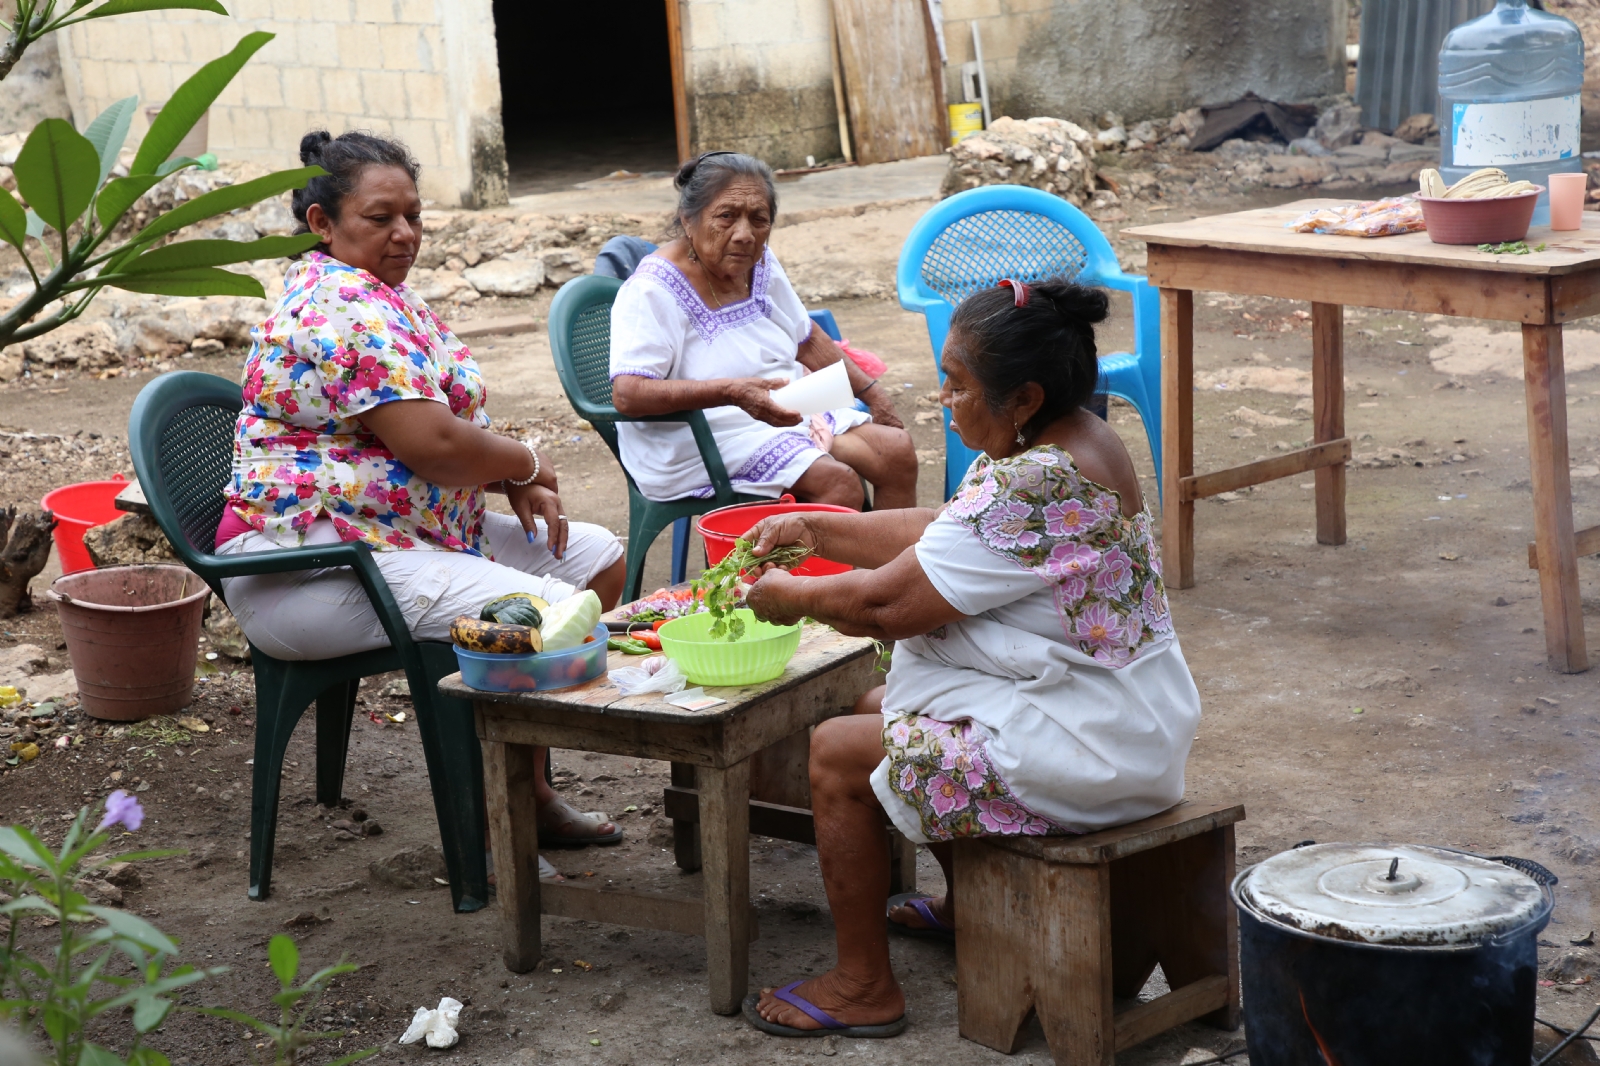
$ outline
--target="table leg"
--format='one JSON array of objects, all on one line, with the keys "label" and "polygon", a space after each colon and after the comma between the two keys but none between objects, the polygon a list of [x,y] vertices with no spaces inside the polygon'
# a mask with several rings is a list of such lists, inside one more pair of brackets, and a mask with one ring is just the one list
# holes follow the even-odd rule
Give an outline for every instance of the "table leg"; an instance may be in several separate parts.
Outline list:
[{"label": "table leg", "polygon": [[[684,873],[691,873],[701,869],[701,844],[700,827],[697,821],[673,819],[674,855],[676,864]],[[672,762],[671,767],[671,783],[675,786],[692,789],[696,788],[695,765],[686,763]]]},{"label": "table leg", "polygon": [[1181,480],[1193,474],[1193,294],[1190,290],[1160,289],[1161,306],[1163,462],[1162,510],[1162,566],[1167,588],[1188,588],[1194,586],[1194,501],[1181,499]]},{"label": "table leg", "polygon": [[[1344,423],[1345,400],[1342,305],[1312,303],[1314,443],[1341,439],[1345,434]],[[1318,544],[1339,545],[1346,543],[1346,467],[1341,464],[1318,468],[1315,472],[1315,498]]]},{"label": "table leg", "polygon": [[543,774],[543,765],[534,761],[533,746],[486,741],[482,745],[485,788],[504,944],[503,959],[508,970],[520,973],[534,969],[541,957],[541,911],[538,867],[536,806],[534,796],[535,781]]},{"label": "table leg", "polygon": [[890,879],[889,890],[890,896],[917,890],[917,844],[907,838],[894,827],[888,829],[890,850]]},{"label": "table leg", "polygon": [[718,1014],[738,1013],[747,989],[748,978],[749,912],[749,761],[723,769],[698,767],[705,931],[711,1006]]},{"label": "table leg", "polygon": [[1588,668],[1578,576],[1570,484],[1562,325],[1522,325],[1536,541],[1548,663],[1561,672],[1580,672]]}]

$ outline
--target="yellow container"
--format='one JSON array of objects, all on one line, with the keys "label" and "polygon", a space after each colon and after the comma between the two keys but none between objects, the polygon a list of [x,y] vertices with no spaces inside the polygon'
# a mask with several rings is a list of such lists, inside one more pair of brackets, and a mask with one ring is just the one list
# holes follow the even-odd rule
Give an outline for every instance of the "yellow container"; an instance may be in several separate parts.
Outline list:
[{"label": "yellow container", "polygon": [[984,128],[982,106],[980,102],[948,104],[950,136],[952,146],[971,133],[978,132]]}]

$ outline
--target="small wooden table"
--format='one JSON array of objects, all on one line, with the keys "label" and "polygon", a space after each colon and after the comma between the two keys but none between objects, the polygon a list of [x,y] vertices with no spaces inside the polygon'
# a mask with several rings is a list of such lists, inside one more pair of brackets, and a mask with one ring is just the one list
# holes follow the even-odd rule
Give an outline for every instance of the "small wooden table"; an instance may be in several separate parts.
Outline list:
[{"label": "small wooden table", "polygon": [[[1344,429],[1343,304],[1521,323],[1536,537],[1529,555],[1539,573],[1549,663],[1565,673],[1588,669],[1577,568],[1578,555],[1600,553],[1600,527],[1574,533],[1570,486],[1562,334],[1563,323],[1600,313],[1600,215],[1585,212],[1581,231],[1554,233],[1547,227],[1532,228],[1526,241],[1548,248],[1525,256],[1484,254],[1471,247],[1437,245],[1424,233],[1370,239],[1295,233],[1284,224],[1314,207],[1343,201],[1309,200],[1278,207],[1124,230],[1149,245],[1148,280],[1159,288],[1162,312],[1163,510],[1163,566],[1169,588],[1188,588],[1194,585],[1194,500],[1314,469],[1318,542],[1335,545],[1345,543],[1345,470],[1352,448]],[[1196,289],[1309,301],[1312,307],[1313,445],[1250,464],[1197,475],[1193,468],[1193,296]]]},{"label": "small wooden table", "polygon": [[[728,702],[703,711],[687,711],[665,703],[659,695],[623,697],[607,676],[584,685],[546,692],[503,694],[471,690],[455,673],[439,683],[442,694],[473,702],[483,753],[491,843],[494,851],[507,969],[529,971],[541,960],[540,913],[700,935],[706,937],[711,1005],[718,1013],[736,1013],[748,989],[748,944],[757,935],[749,897],[749,832],[815,843],[804,771],[810,726],[851,711],[858,697],[879,682],[873,641],[843,636],[823,626],[807,625],[799,649],[780,679],[754,686],[705,690]],[[535,745],[671,761],[674,774],[663,805],[674,821],[677,863],[686,870],[704,867],[702,900],[539,881],[533,785],[543,768],[532,759]],[[915,851],[900,839],[891,878],[903,891],[914,885]],[[751,799],[752,765],[757,762],[769,794],[805,805]],[[637,664],[638,660],[612,651],[607,669]]]}]

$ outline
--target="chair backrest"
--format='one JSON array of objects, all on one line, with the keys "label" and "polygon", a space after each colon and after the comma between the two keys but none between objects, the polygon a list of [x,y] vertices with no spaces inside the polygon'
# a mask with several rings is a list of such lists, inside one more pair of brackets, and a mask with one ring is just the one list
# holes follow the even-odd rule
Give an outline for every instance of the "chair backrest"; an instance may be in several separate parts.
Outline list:
[{"label": "chair backrest", "polygon": [[614,278],[590,275],[573,279],[561,287],[551,304],[549,327],[552,352],[557,371],[567,397],[576,412],[591,423],[620,461],[614,420],[606,415],[612,403],[610,363],[611,308],[622,282]]},{"label": "chair backrest", "polygon": [[1118,270],[1113,248],[1091,219],[1067,201],[1043,191],[1021,186],[1001,185],[969,190],[944,200],[923,216],[906,240],[899,263],[898,282],[902,302],[940,300],[953,309],[969,295],[1009,277],[1030,283],[1058,275],[1090,282]]},{"label": "chair backrest", "polygon": [[237,421],[243,405],[241,386],[218,376],[196,372],[182,371],[163,374],[150,381],[139,393],[129,418],[129,445],[136,474],[158,524],[188,566],[217,587],[206,573],[206,557],[212,555],[232,470],[233,446]]}]

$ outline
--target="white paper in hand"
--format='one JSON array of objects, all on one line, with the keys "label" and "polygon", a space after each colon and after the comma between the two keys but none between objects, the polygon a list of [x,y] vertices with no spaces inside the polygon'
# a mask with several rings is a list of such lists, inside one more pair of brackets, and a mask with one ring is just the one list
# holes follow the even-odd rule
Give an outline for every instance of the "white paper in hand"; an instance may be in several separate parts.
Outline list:
[{"label": "white paper in hand", "polygon": [[831,410],[850,407],[854,402],[845,361],[841,360],[772,392],[769,397],[777,405],[796,412],[805,417]]},{"label": "white paper in hand", "polygon": [[399,1041],[400,1044],[411,1044],[425,1039],[427,1046],[435,1048],[450,1048],[460,1040],[457,1028],[463,1004],[455,998],[443,997],[437,1009],[432,1010],[420,1006],[415,1013],[409,1027]]}]

